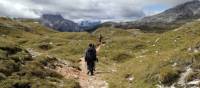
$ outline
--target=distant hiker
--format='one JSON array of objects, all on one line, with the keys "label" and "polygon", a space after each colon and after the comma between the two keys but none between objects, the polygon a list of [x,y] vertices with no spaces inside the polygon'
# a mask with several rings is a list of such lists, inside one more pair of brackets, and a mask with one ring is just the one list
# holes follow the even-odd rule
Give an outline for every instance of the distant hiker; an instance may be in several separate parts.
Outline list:
[{"label": "distant hiker", "polygon": [[103,43],[102,42],[103,37],[100,33],[99,38],[99,43]]},{"label": "distant hiker", "polygon": [[96,50],[94,45],[93,44],[89,44],[89,48],[87,49],[85,57],[85,61],[87,64],[88,74],[87,72],[88,76],[90,73],[90,75],[94,75],[93,71],[95,70],[95,61],[99,61],[98,60],[96,56]]}]

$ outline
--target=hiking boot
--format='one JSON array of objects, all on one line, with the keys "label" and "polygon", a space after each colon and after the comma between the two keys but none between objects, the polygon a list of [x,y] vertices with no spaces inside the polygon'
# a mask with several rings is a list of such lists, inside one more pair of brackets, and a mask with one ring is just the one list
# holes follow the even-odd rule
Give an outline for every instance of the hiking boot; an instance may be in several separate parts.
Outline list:
[{"label": "hiking boot", "polygon": [[95,75],[91,73],[90,77],[91,76],[93,76]]},{"label": "hiking boot", "polygon": [[95,75],[94,74],[92,70],[91,72],[91,76]]},{"label": "hiking boot", "polygon": [[87,74],[88,76],[90,72],[88,70]]}]

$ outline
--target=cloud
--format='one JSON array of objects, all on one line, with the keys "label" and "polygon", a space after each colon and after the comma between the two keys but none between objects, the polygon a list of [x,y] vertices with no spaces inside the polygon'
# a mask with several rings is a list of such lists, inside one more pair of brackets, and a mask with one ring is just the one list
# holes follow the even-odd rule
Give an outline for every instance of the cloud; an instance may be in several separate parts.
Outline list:
[{"label": "cloud", "polygon": [[3,16],[18,17],[24,17],[29,18],[34,17],[38,17],[38,15],[27,6],[20,3],[18,3],[7,1],[6,0],[2,1],[0,0],[0,15]]},{"label": "cloud", "polygon": [[[178,4],[183,3],[191,0],[0,0],[0,15],[2,16],[21,17],[32,18],[36,18],[45,13],[58,14],[56,13],[62,14],[65,18],[70,19],[118,19],[137,18],[142,17],[146,15],[151,15],[157,13],[158,13],[163,10],[174,6]],[[166,8],[160,9],[153,9],[155,8],[148,9],[150,5],[151,6],[158,6],[156,5],[162,6],[166,6]],[[159,8],[161,7],[156,7]]]}]

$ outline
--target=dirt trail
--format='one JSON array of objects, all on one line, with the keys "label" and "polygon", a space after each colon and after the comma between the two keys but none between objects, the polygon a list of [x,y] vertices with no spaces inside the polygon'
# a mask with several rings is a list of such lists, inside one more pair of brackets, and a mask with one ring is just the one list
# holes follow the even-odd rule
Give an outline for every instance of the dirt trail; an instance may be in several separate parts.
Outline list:
[{"label": "dirt trail", "polygon": [[[86,64],[84,60],[84,57],[80,58],[81,61],[80,64],[81,71],[79,71],[79,70],[72,67],[69,67],[68,64],[70,64],[66,61],[62,60],[57,63],[55,63],[56,67],[55,69],[50,69],[53,70],[64,76],[67,79],[71,78],[74,79],[78,79],[80,84],[81,88],[108,88],[108,84],[107,82],[102,80],[101,78],[101,74],[95,74],[95,71],[94,74],[96,75],[92,76],[88,76],[87,73],[87,69]],[[31,54],[34,58],[35,57],[45,54],[43,53],[37,52],[32,49],[27,49]],[[96,48],[97,54],[100,49],[101,47],[101,45]],[[47,55],[48,57],[48,54]]]},{"label": "dirt trail", "polygon": [[[80,58],[81,60],[80,65],[81,71],[79,77],[79,81],[81,88],[108,88],[108,83],[107,82],[100,79],[100,74],[96,74],[93,76],[89,76],[87,75],[87,71],[86,64],[84,60],[84,57]],[[99,49],[100,51],[101,46],[100,46],[96,48],[98,54]]]}]

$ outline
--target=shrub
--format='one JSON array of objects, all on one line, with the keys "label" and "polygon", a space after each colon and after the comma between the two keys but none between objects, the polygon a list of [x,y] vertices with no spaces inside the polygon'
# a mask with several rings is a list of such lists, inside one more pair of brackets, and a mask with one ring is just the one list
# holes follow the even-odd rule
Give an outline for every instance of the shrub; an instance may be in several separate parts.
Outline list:
[{"label": "shrub", "polygon": [[23,75],[24,74],[28,75],[26,76],[41,78],[42,79],[46,79],[44,78],[51,76],[49,77],[53,77],[62,78],[62,76],[55,72],[51,70],[45,69],[41,63],[34,61],[36,62],[31,62],[26,64],[22,69],[19,74]]},{"label": "shrub", "polygon": [[33,60],[31,55],[27,52],[25,51],[21,51],[23,52],[19,52],[13,55],[10,55],[9,58],[10,58],[16,62],[24,63],[25,61],[29,61]]},{"label": "shrub", "polygon": [[0,80],[5,80],[7,78],[5,74],[1,73],[0,74]]},{"label": "shrub", "polygon": [[19,71],[20,67],[21,66],[17,63],[16,63],[12,60],[3,60],[5,61],[0,61],[0,72],[6,74],[4,75],[9,76],[14,72],[15,72]]},{"label": "shrub", "polygon": [[51,44],[47,43],[43,43],[38,46],[38,47],[43,50],[48,50],[53,48],[53,46]]},{"label": "shrub", "polygon": [[143,44],[138,43],[134,44],[132,48],[133,50],[137,50],[144,49],[146,46]]},{"label": "shrub", "polygon": [[18,44],[22,45],[23,44],[27,43],[28,41],[29,40],[24,40],[20,39],[22,40],[18,40]]},{"label": "shrub", "polygon": [[176,81],[179,76],[179,71],[175,69],[172,68],[174,67],[167,66],[169,67],[165,67],[161,69],[159,74],[159,78],[162,84],[169,85],[170,85],[174,82]]},{"label": "shrub", "polygon": [[28,82],[18,82],[20,83],[15,83],[13,86],[13,88],[31,88],[31,84]]},{"label": "shrub", "polygon": [[192,68],[195,69],[200,69],[200,63],[198,62],[196,62],[192,64]]},{"label": "shrub", "polygon": [[21,52],[23,50],[21,48],[14,46],[15,47],[11,46],[10,47],[6,46],[4,47],[0,46],[0,49],[7,52],[8,55],[12,55],[18,53],[16,52]]},{"label": "shrub", "polygon": [[7,55],[6,57],[6,52],[0,49],[0,59],[3,60],[1,59],[6,59]]},{"label": "shrub", "polygon": [[47,57],[49,56],[45,57],[41,56],[43,57],[40,57],[37,59],[39,63],[43,64],[42,65],[50,67],[54,69],[55,67],[54,63],[59,60],[56,59],[58,58],[52,57]]},{"label": "shrub", "polygon": [[29,81],[24,79],[23,80],[15,79],[8,79],[6,80],[1,82],[0,84],[1,88],[31,88],[31,85]]},{"label": "shrub", "polygon": [[188,82],[188,81],[192,81],[196,75],[196,73],[190,73],[186,78],[185,80]]},{"label": "shrub", "polygon": [[117,62],[120,62],[127,61],[127,59],[131,58],[131,55],[130,55],[126,53],[122,53],[124,52],[120,53],[122,52],[119,53],[111,59]]}]

